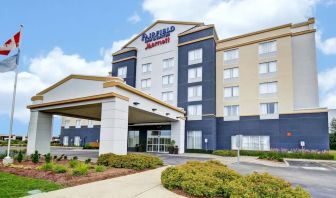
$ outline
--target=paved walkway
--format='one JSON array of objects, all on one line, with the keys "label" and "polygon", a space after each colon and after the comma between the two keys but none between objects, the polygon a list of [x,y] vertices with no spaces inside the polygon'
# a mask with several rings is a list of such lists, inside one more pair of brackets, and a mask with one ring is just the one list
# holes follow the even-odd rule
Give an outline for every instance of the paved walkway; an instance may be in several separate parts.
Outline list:
[{"label": "paved walkway", "polygon": [[160,178],[161,172],[167,167],[163,167],[156,169],[139,173],[116,178],[109,179],[91,183],[86,184],[63,189],[50,192],[33,195],[28,198],[98,198],[136,198],[155,198],[159,196],[161,198],[175,198],[182,197],[165,189],[161,184]]}]

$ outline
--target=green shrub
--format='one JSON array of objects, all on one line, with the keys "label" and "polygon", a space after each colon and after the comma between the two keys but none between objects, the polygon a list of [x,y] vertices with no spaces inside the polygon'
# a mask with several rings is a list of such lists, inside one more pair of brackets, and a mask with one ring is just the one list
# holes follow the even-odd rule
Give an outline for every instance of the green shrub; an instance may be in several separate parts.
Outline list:
[{"label": "green shrub", "polygon": [[91,163],[91,158],[89,158],[85,160],[85,164],[87,164]]},{"label": "green shrub", "polygon": [[141,170],[149,168],[155,168],[159,166],[163,165],[163,161],[158,157],[152,155],[144,154],[133,154],[121,155],[117,155],[110,153],[108,154],[104,154],[99,156],[98,159],[97,164],[102,165],[118,168],[126,168],[138,170]]},{"label": "green shrub", "polygon": [[35,150],[34,154],[31,154],[31,159],[34,164],[35,162],[35,164],[39,162],[40,159],[40,155],[37,150],[36,152]]},{"label": "green shrub", "polygon": [[336,150],[336,133],[332,133],[330,134],[329,135],[329,139],[330,149],[335,150]]},{"label": "green shrub", "polygon": [[22,151],[20,150],[16,158],[19,163],[21,163],[23,160],[24,156]]},{"label": "green shrub", "polygon": [[79,163],[79,164],[76,165],[78,166],[75,166],[72,172],[72,173],[74,176],[78,176],[87,175],[88,173],[89,167],[88,165],[83,163]]},{"label": "green shrub", "polygon": [[222,156],[236,157],[237,155],[237,151],[233,150],[216,150],[212,152],[214,153],[212,154]]},{"label": "green shrub", "polygon": [[78,160],[78,158],[79,157],[75,156],[71,159],[76,160]]},{"label": "green shrub", "polygon": [[99,165],[95,167],[95,171],[98,172],[104,172],[106,168],[104,167],[106,166],[100,165]]},{"label": "green shrub", "polygon": [[48,153],[44,155],[45,159],[46,164],[47,163],[50,163],[52,158],[50,153]]},{"label": "green shrub", "polygon": [[48,171],[49,171],[53,170],[54,164],[52,163],[46,163],[36,168],[39,170]]},{"label": "green shrub", "polygon": [[68,163],[71,168],[73,168],[77,166],[80,162],[77,160],[70,160]]},{"label": "green shrub", "polygon": [[200,153],[211,154],[214,152],[212,150],[198,149],[186,149],[185,152],[188,153]]},{"label": "green shrub", "polygon": [[58,173],[66,173],[68,170],[66,166],[57,164],[55,165],[54,166],[52,170],[53,172]]},{"label": "green shrub", "polygon": [[290,184],[284,180],[267,174],[261,174],[255,173],[245,176],[241,176],[240,174],[217,161],[197,162],[192,162],[192,161],[185,164],[174,167],[169,167],[161,173],[161,181],[164,187],[171,190],[176,189],[182,190],[186,193],[192,196],[211,197],[233,197],[237,198],[244,197],[248,198],[251,197],[293,197],[306,198],[311,196],[308,193],[300,187],[292,188]]}]

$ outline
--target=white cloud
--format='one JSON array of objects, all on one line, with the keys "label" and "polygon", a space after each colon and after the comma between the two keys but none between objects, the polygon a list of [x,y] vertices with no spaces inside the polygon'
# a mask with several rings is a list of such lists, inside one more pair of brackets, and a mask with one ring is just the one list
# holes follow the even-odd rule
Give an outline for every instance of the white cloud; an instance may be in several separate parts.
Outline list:
[{"label": "white cloud", "polygon": [[321,95],[320,100],[321,106],[323,106],[331,108],[336,108],[336,77],[335,79],[336,73],[336,65],[335,67],[331,67],[331,68],[324,71],[320,72],[318,76],[319,83],[320,97]]},{"label": "white cloud", "polygon": [[316,35],[316,42],[317,46],[324,54],[329,55],[336,54],[336,37],[332,37],[327,39],[323,41],[322,38],[322,32],[318,31]]},{"label": "white cloud", "polygon": [[139,15],[135,12],[135,13],[128,18],[128,21],[134,24],[139,22],[141,19]]},{"label": "white cloud", "polygon": [[293,22],[301,22],[305,20],[309,17],[313,16],[314,8],[318,1],[318,0],[265,0],[242,0],[238,1],[234,0],[228,0],[224,1],[220,0],[183,0],[185,1],[175,0],[166,1],[158,0],[145,0],[143,4],[143,9],[151,14],[154,20],[162,19],[163,20],[171,20],[194,21],[204,22],[208,24],[215,24],[220,37],[222,38],[236,35],[253,31],[260,29],[288,23]]}]

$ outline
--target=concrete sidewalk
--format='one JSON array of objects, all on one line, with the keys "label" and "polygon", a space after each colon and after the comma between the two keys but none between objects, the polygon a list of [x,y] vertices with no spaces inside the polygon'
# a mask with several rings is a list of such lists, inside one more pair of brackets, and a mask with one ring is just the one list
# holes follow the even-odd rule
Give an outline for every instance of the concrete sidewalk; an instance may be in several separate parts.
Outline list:
[{"label": "concrete sidewalk", "polygon": [[32,198],[95,198],[97,197],[102,198],[135,198],[133,197],[142,198],[155,198],[159,196],[161,198],[169,198],[182,197],[164,188],[161,184],[160,177],[161,179],[161,173],[166,167],[162,167],[157,169],[147,171],[135,174],[119,177],[95,182],[77,186],[67,188],[46,193],[37,194],[27,197]]}]

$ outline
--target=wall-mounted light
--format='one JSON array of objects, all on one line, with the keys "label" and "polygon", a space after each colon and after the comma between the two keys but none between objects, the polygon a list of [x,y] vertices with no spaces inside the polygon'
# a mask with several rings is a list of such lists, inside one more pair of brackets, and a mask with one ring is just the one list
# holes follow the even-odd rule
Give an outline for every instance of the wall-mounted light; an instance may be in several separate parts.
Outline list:
[{"label": "wall-mounted light", "polygon": [[164,114],[167,116],[168,116],[171,114],[169,113]]},{"label": "wall-mounted light", "polygon": [[158,109],[153,108],[152,111],[154,112]]},{"label": "wall-mounted light", "polygon": [[133,102],[134,105],[139,105],[141,103],[137,102]]}]

